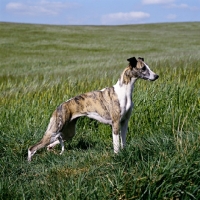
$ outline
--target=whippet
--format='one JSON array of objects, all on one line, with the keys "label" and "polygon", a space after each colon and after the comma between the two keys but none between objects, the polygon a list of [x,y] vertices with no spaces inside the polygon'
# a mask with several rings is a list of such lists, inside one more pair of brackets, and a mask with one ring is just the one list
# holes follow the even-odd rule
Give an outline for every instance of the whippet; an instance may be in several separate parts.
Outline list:
[{"label": "whippet", "polygon": [[[82,94],[70,99],[58,106],[56,110],[53,113],[46,131],[41,141],[36,144],[32,146],[28,149],[28,159],[30,162],[32,157],[36,152],[36,151],[46,146],[48,150],[52,148],[57,144],[61,144],[62,149],[60,154],[62,154],[64,150],[64,141],[72,138],[75,134],[75,126],[78,118],[82,116],[86,116],[90,118],[95,119],[103,123],[112,125],[112,133],[113,139],[114,153],[118,153],[120,149],[120,143],[121,143],[121,148],[124,148],[126,141],[126,137],[129,119],[133,108],[132,95],[134,84],[138,78],[154,81],[154,80],[158,79],[159,76],[150,70],[149,66],[145,63],[143,58],[137,58],[133,57],[126,60],[130,63],[123,71],[120,77],[117,82],[114,86],[95,91]],[[120,142],[119,133],[121,138],[121,142]]]}]

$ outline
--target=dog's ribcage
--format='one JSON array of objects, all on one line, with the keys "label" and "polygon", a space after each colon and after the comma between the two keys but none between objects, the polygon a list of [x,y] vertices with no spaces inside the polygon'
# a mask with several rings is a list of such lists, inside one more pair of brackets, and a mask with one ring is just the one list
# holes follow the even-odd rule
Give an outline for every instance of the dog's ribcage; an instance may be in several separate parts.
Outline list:
[{"label": "dog's ribcage", "polygon": [[91,118],[95,119],[103,123],[111,125],[113,120],[115,120],[120,117],[120,106],[118,97],[113,86],[99,91],[95,91],[79,95],[67,101],[60,105],[57,109],[58,110],[62,111],[63,115],[63,117],[68,117],[67,122],[69,118],[70,122],[71,121],[76,118],[82,116],[87,116]]}]

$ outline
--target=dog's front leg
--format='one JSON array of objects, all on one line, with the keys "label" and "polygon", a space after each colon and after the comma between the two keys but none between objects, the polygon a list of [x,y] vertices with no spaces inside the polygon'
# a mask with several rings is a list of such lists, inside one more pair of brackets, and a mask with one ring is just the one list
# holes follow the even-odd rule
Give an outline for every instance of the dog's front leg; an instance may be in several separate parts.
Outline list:
[{"label": "dog's front leg", "polygon": [[121,127],[121,134],[120,132],[121,140],[121,148],[123,149],[125,147],[126,143],[126,138],[128,126],[128,122],[130,118],[133,107],[133,103],[131,103],[131,106],[127,113],[126,112],[125,120],[121,122],[120,126],[121,125],[120,129]]},{"label": "dog's front leg", "polygon": [[119,141],[119,123],[117,122],[116,124],[116,122],[112,124],[112,131],[113,141],[114,153],[118,153],[119,151],[119,146],[120,148]]},{"label": "dog's front leg", "polygon": [[128,125],[128,120],[123,120],[125,121],[121,122],[121,134],[120,132],[121,140],[121,148],[123,149],[125,147],[126,143],[126,137]]}]

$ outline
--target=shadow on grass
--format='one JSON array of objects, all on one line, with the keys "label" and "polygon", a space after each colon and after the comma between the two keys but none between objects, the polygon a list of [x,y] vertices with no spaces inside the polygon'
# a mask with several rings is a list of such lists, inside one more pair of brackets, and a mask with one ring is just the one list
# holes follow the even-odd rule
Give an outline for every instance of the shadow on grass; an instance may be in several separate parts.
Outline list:
[{"label": "shadow on grass", "polygon": [[67,149],[70,150],[74,149],[87,150],[93,148],[97,145],[97,142],[95,141],[88,141],[87,139],[81,138],[80,139],[78,142],[79,143],[73,144],[70,143],[72,142],[68,142],[68,144]]}]

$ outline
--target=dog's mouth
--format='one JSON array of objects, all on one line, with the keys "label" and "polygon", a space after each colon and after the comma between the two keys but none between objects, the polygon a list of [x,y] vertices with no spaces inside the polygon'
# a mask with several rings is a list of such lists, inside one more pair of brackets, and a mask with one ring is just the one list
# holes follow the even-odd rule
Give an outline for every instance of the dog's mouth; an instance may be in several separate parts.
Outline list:
[{"label": "dog's mouth", "polygon": [[149,78],[144,76],[140,77],[145,80],[154,81],[158,79],[160,77],[158,75],[154,75],[154,77],[153,78]]}]

